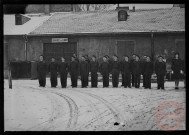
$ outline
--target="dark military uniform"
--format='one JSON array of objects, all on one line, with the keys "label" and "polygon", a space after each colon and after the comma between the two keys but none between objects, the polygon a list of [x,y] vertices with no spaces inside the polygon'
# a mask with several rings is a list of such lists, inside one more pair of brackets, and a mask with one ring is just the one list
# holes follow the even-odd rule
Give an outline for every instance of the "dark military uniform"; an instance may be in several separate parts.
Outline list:
[{"label": "dark military uniform", "polygon": [[145,83],[146,79],[145,77],[146,77],[145,71],[145,67],[146,61],[142,60],[144,61],[141,61],[141,73],[143,77],[143,87],[145,87]]},{"label": "dark military uniform", "polygon": [[183,60],[183,69],[184,75],[186,73],[185,70],[186,66],[185,68],[186,64],[185,66],[185,60]]},{"label": "dark military uniform", "polygon": [[123,83],[125,88],[128,87],[130,88],[131,86],[131,66],[130,62],[124,61],[122,63],[122,72],[124,75],[124,83]]},{"label": "dark military uniform", "polygon": [[184,76],[185,76],[186,72],[185,71],[185,60],[183,60],[182,63],[182,68]]},{"label": "dark military uniform", "polygon": [[75,61],[78,62],[79,62],[79,60],[76,56],[75,58]]},{"label": "dark military uniform", "polygon": [[151,77],[153,73],[153,63],[151,62],[145,62],[144,67],[145,83],[144,87],[147,88],[151,89]]},{"label": "dark military uniform", "polygon": [[162,88],[160,89],[164,89],[164,78],[166,71],[166,66],[165,62],[162,61],[162,62],[157,61],[155,64],[155,72],[157,76],[157,79],[158,89]]},{"label": "dark military uniform", "polygon": [[184,88],[185,86],[185,79],[186,75],[185,68],[185,60],[183,60],[182,63],[183,76],[184,78],[183,77],[184,81]]},{"label": "dark military uniform", "polygon": [[133,62],[134,64],[134,59],[131,59],[130,63],[131,65],[131,69],[132,81],[132,86],[135,86],[135,79],[134,76],[135,78],[134,73],[133,71],[134,67]]},{"label": "dark military uniform", "polygon": [[72,87],[77,87],[78,74],[79,70],[79,63],[76,61],[71,61],[69,67],[69,68],[71,79],[72,86],[71,84]]},{"label": "dark military uniform", "polygon": [[[112,61],[108,56],[107,59],[108,57],[107,61],[109,64],[109,72],[111,72],[111,65]],[[109,78],[107,83],[108,85],[107,87],[109,87],[109,80]]]},{"label": "dark military uniform", "polygon": [[171,67],[173,71],[174,78],[175,80],[179,80],[181,77],[180,71],[182,70],[182,63],[181,59],[173,59],[172,62],[172,67]]},{"label": "dark military uniform", "polygon": [[80,64],[80,70],[81,80],[82,88],[87,87],[88,86],[87,81],[88,83],[88,78],[87,80],[88,76],[88,74],[89,68],[88,70],[88,65],[87,61],[81,61]]},{"label": "dark military uniform", "polygon": [[49,65],[50,78],[51,86],[52,87],[56,87],[57,85],[57,76],[58,68],[58,64],[55,62],[51,62]]},{"label": "dark military uniform", "polygon": [[39,83],[39,86],[45,87],[46,83],[46,78],[47,66],[45,62],[43,61],[39,61],[37,64],[37,71]]},{"label": "dark military uniform", "polygon": [[91,87],[97,87],[98,81],[98,73],[97,75],[99,65],[97,61],[91,61],[90,64],[91,80]]},{"label": "dark military uniform", "polygon": [[100,67],[100,71],[103,77],[103,87],[108,87],[109,85],[109,76],[110,68],[110,64],[108,62],[105,62],[101,63]]},{"label": "dark military uniform", "polygon": [[[86,59],[87,65],[88,70],[90,67],[90,59],[88,58]],[[87,85],[88,87],[89,79],[89,69],[87,72]]]},{"label": "dark military uniform", "polygon": [[119,79],[120,67],[120,63],[118,61],[114,61],[111,63],[111,67],[112,79],[112,83],[113,87],[118,87]]},{"label": "dark military uniform", "polygon": [[134,60],[133,65],[132,69],[133,67],[134,80],[135,88],[139,88],[140,86],[140,82],[141,68],[141,62],[139,61],[135,61]]},{"label": "dark military uniform", "polygon": [[65,88],[67,85],[67,79],[68,67],[68,63],[64,62],[61,62],[58,67],[59,72],[60,76],[60,80],[62,88]]},{"label": "dark military uniform", "polygon": [[124,60],[123,59],[120,63],[121,67],[121,73],[122,81],[122,85],[123,87],[125,82],[124,79],[125,79],[122,67],[123,67]]}]

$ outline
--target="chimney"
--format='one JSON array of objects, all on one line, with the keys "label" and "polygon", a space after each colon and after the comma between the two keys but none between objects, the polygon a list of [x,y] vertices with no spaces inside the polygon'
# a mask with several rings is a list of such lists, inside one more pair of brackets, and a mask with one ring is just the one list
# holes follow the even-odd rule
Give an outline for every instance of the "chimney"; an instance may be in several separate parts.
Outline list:
[{"label": "chimney", "polygon": [[46,14],[50,14],[50,5],[49,4],[45,4],[44,7],[44,13]]},{"label": "chimney", "polygon": [[133,10],[131,11],[135,12],[135,6],[133,6]]},{"label": "chimney", "polygon": [[15,14],[15,25],[22,25],[30,20],[31,18],[25,16],[20,14]]},{"label": "chimney", "polygon": [[117,7],[116,9],[118,12],[118,21],[126,21],[128,17],[129,16],[127,12],[129,9],[129,7],[127,6],[125,7]]}]

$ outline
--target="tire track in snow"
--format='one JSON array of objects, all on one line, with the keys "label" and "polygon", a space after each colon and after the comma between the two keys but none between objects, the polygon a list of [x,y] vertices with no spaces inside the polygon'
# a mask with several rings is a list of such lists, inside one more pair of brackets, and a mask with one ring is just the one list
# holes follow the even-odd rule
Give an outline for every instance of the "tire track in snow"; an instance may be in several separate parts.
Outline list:
[{"label": "tire track in snow", "polygon": [[48,94],[47,96],[48,93],[46,93],[47,91],[43,89],[31,87],[28,87],[33,89],[35,90],[39,90],[38,92],[46,95],[47,98],[50,99],[52,108],[52,112],[49,118],[47,118],[49,119],[41,123],[35,125],[25,131],[30,131],[34,129],[34,130],[38,130],[47,131],[51,128],[54,127],[53,124],[54,122],[55,124],[55,119],[57,119],[59,115],[59,113],[63,113],[62,112],[60,109],[59,112],[54,111],[57,109],[55,108],[59,108],[62,109],[59,107],[57,107],[57,104],[58,100],[54,97],[52,96],[51,98]]},{"label": "tire track in snow", "polygon": [[[69,107],[70,111],[70,117],[68,121],[67,126],[65,130],[67,129],[70,130],[71,128],[75,128],[77,123],[78,115],[78,108],[75,102],[69,97],[61,93],[55,92],[50,91],[52,90],[46,90],[44,89],[29,87],[35,90],[43,91],[41,92],[47,94],[47,92],[51,93],[52,94],[56,94],[54,95],[59,96],[64,99],[67,103]],[[41,125],[45,123],[46,123],[43,127],[46,127],[44,128],[42,129],[44,130],[49,130],[49,127],[53,127],[54,119],[55,118],[57,119],[58,118],[56,114],[55,116],[54,113],[55,113],[54,108],[50,118],[45,122],[38,124],[34,127]],[[57,99],[55,97],[53,101]],[[47,128],[47,125],[51,125],[49,126]],[[48,122],[47,124],[46,122],[47,122]]]},{"label": "tire track in snow", "polygon": [[[96,104],[91,101],[87,95],[87,97],[85,96],[81,93],[77,94],[75,92],[76,95],[82,97],[81,99],[87,103],[90,107],[92,109],[93,115],[93,119],[87,122],[87,124],[85,124],[84,127],[85,127],[91,123],[92,122],[97,121],[98,123],[98,127],[101,127],[103,131],[103,122],[101,118],[100,120],[100,115],[103,114],[99,112],[101,111],[96,107]],[[83,125],[80,127],[76,129],[77,130],[81,129],[81,127],[83,127]],[[76,92],[74,90],[71,91]],[[72,92],[71,94],[73,94]]]},{"label": "tire track in snow", "polygon": [[85,92],[78,90],[79,91],[75,91],[77,92],[85,94],[96,99],[102,103],[110,110],[114,117],[116,123],[117,121],[119,123],[124,121],[124,118],[117,108],[114,106],[109,102],[101,97],[94,94],[93,94],[86,92]]},{"label": "tire track in snow", "polygon": [[70,129],[73,130],[74,130],[74,129],[76,126],[78,118],[78,107],[74,100],[67,96],[63,94],[56,92],[50,92],[57,95],[65,99],[69,106],[70,110],[70,117],[67,125],[67,129],[70,130]]}]

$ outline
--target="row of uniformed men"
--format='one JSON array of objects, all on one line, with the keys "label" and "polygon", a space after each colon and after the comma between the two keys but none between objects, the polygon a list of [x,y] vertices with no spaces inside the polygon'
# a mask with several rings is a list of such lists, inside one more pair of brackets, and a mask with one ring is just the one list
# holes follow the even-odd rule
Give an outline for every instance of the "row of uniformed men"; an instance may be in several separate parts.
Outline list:
[{"label": "row of uniformed men", "polygon": [[[68,64],[62,56],[61,58],[61,62],[58,64],[53,57],[48,67],[44,60],[42,54],[39,61],[37,65],[37,68],[39,83],[40,86],[45,87],[46,83],[46,75],[47,69],[50,74],[51,87],[56,87],[57,85],[57,72],[59,72],[61,85],[65,89],[67,85],[67,75],[69,71],[71,78],[72,87],[77,87],[78,76],[81,76],[81,80],[82,88],[84,88],[88,86],[89,71],[91,74],[91,87],[97,87],[98,83],[98,73],[99,71],[102,75],[103,79],[103,87],[109,87],[109,75],[112,74],[112,83],[113,87],[118,87],[119,79],[119,75],[121,71],[122,77],[122,86],[131,88],[131,81],[133,86],[136,88],[140,88],[140,79],[141,73],[143,76],[143,87],[151,89],[151,77],[153,73],[154,69],[153,63],[151,61],[149,56],[146,56],[144,61],[139,61],[139,56],[135,55],[133,55],[133,59],[131,60],[130,61],[128,56],[124,56],[124,60],[120,62],[119,63],[118,58],[115,54],[113,57],[113,61],[110,61],[108,56],[107,55],[103,57],[103,61],[100,65],[94,56],[92,56],[92,60],[90,61],[87,57],[83,56],[81,57],[81,61],[79,61],[77,57],[73,55],[72,58],[71,62]],[[164,78],[166,71],[166,66],[162,56],[158,56],[158,60],[155,64],[155,72],[157,76],[157,84],[158,84],[157,88],[160,89],[164,89]]]}]

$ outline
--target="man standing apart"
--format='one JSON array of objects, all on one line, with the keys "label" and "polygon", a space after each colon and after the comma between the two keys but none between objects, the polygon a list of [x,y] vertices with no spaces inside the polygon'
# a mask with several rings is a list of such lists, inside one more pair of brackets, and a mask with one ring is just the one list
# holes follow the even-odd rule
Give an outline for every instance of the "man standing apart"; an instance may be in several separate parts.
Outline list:
[{"label": "man standing apart", "polygon": [[180,89],[178,87],[179,83],[179,79],[181,79],[181,74],[183,74],[182,67],[182,62],[179,56],[179,53],[175,53],[175,57],[176,58],[172,59],[172,72],[174,76],[175,82],[175,89]]}]

